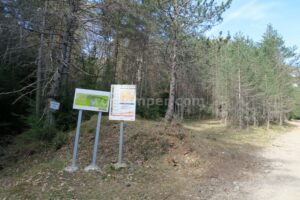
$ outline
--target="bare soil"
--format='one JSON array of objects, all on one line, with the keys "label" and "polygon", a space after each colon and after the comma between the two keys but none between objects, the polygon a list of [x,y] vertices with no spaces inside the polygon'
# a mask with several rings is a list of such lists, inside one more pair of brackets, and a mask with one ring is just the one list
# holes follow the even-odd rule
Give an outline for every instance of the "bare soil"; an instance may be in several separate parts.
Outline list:
[{"label": "bare soil", "polygon": [[259,154],[263,161],[264,166],[264,170],[254,176],[247,182],[243,185],[243,189],[238,197],[241,199],[247,199],[252,200],[261,199],[284,200],[300,200],[300,122],[294,122],[293,124],[297,126],[294,130],[290,131],[283,135],[282,135],[275,140],[262,151]]},{"label": "bare soil", "polygon": [[[226,127],[218,121],[212,121],[190,122],[183,125],[176,123],[170,126],[160,122],[140,120],[133,123],[127,123],[125,130],[125,162],[129,165],[126,169],[114,170],[111,165],[117,161],[118,132],[119,128],[117,123],[104,119],[103,125],[101,129],[101,141],[97,161],[103,173],[93,172],[87,173],[82,169],[90,164],[95,130],[96,116],[82,125],[78,159],[79,170],[74,173],[67,173],[63,169],[71,163],[72,148],[74,136],[74,132],[69,132],[69,143],[58,151],[38,149],[35,153],[27,154],[15,160],[13,164],[7,164],[0,172],[0,199],[102,199],[106,200],[153,199],[157,200],[200,199],[240,199],[251,198],[251,194],[260,196],[254,192],[260,184],[261,189],[271,182],[262,183],[259,177],[265,175],[266,170],[270,170],[266,175],[272,174],[270,168],[272,161],[270,161],[260,153],[268,143],[278,136],[279,133],[287,130],[276,126],[271,131],[263,128],[252,128],[248,130],[241,130]],[[297,176],[291,172],[290,179],[296,181]],[[14,146],[12,145],[10,152],[13,152]]]}]

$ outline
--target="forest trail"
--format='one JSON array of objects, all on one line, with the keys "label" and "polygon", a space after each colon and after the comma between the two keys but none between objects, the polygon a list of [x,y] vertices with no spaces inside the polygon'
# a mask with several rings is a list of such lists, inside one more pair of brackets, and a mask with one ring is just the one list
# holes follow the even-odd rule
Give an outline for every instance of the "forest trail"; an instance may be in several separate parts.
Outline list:
[{"label": "forest trail", "polygon": [[[294,122],[292,123],[298,127],[293,130],[277,138],[272,144],[264,149],[261,153],[261,155],[266,162],[266,169],[264,173],[260,174],[249,181],[249,187],[247,184],[243,187],[244,191],[240,194],[242,199],[246,199],[253,200],[251,199],[274,200],[300,200],[300,122]],[[246,197],[242,197],[245,195],[246,193]]]}]

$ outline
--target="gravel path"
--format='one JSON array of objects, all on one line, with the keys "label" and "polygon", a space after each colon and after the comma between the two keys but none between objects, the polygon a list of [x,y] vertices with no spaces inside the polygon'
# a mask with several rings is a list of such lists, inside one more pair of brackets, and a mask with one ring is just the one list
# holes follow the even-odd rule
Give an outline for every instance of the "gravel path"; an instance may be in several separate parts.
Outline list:
[{"label": "gravel path", "polygon": [[[294,124],[299,126],[292,131],[279,137],[269,146],[265,148],[261,155],[266,161],[266,166],[268,166],[264,173],[257,176],[250,182],[248,186],[244,187],[244,191],[240,194],[242,196],[241,199],[258,200],[300,200],[300,122],[295,123]],[[246,197],[242,197],[246,194]]]}]

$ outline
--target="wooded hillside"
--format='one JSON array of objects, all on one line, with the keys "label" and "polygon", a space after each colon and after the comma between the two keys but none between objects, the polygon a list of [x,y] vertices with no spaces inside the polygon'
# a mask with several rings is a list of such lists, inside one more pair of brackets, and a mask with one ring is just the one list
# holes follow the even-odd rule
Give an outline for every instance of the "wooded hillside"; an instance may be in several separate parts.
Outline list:
[{"label": "wooded hillside", "polygon": [[[209,38],[204,34],[210,28],[222,22],[222,14],[229,8],[231,0],[218,3],[213,0],[202,1],[192,0],[66,0],[59,1],[40,0],[14,1],[0,0],[0,103],[2,107],[0,111],[0,126],[6,134],[18,133],[31,127],[36,130],[54,125],[65,131],[74,125],[76,114],[71,110],[75,87],[110,91],[110,84],[137,84],[137,97],[148,102],[150,98],[160,99],[167,103],[155,103],[139,105],[137,111],[140,116],[153,119],[164,118],[168,122],[175,118],[181,120],[191,118],[202,118],[213,117],[221,119],[226,123],[244,128],[249,126],[268,125],[272,122],[281,124],[289,117],[296,117],[299,109],[299,89],[297,85],[299,81],[298,58],[295,48],[286,47],[283,39],[271,25],[268,26],[260,42],[256,43],[249,38],[240,34],[234,36],[220,33],[219,38]],[[61,103],[61,110],[55,114],[49,110],[49,103],[52,99]],[[52,136],[40,136],[37,130],[37,137],[47,138]]]}]

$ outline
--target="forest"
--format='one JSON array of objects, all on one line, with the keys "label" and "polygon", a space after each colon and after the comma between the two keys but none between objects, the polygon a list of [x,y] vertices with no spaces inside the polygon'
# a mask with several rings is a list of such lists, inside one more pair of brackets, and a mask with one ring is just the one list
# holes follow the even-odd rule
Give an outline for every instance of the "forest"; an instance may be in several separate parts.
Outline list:
[{"label": "forest", "polygon": [[[222,120],[225,124],[243,129],[252,126],[264,126],[269,127],[271,123],[283,124],[285,120],[300,117],[299,58],[295,47],[286,46],[283,37],[269,24],[258,43],[241,33],[235,35],[220,32],[219,37],[207,37],[206,32],[222,22],[224,13],[230,6],[231,0],[220,2],[212,0],[63,0],[59,1],[49,0],[0,0],[0,118],[1,138],[13,136],[25,132],[36,139],[53,140],[57,130],[65,131],[74,128],[77,114],[72,108],[75,88],[82,88],[109,91],[111,84],[133,84],[137,86],[137,96],[138,100],[160,99],[167,103],[138,104],[137,113],[140,117],[153,120],[163,120],[168,123],[181,120],[214,118]],[[49,103],[53,100],[60,102],[61,106],[59,111],[55,113],[49,109]],[[195,98],[198,103],[191,103]]]}]

